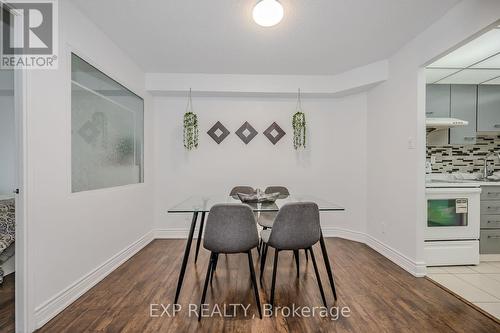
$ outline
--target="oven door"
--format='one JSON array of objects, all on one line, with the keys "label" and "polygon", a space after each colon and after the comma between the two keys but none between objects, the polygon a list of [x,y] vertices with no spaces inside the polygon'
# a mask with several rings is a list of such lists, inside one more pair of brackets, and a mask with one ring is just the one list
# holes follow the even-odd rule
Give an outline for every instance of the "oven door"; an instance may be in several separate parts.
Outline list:
[{"label": "oven door", "polygon": [[427,216],[425,228],[425,240],[466,240],[479,239],[480,223],[480,194],[481,190],[478,188],[430,188],[426,190],[427,196]]}]

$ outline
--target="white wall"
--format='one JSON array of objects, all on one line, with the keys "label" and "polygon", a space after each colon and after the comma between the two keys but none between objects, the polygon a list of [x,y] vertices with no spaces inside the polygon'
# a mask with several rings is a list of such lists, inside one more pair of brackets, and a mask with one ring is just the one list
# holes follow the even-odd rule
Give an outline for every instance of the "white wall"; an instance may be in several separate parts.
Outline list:
[{"label": "white wall", "polygon": [[[364,232],[366,215],[366,96],[364,93],[342,98],[303,98],[303,107],[307,118],[308,148],[299,154],[293,149],[291,117],[295,111],[296,99],[272,97],[200,97],[195,95],[193,99],[194,111],[198,114],[200,125],[200,146],[196,151],[187,152],[182,146],[182,119],[186,106],[187,97],[155,97],[155,116],[156,168],[155,172],[156,194],[156,227],[164,230],[163,235],[185,237],[192,217],[188,214],[176,216],[166,214],[167,209],[191,195],[227,194],[234,185],[249,185],[264,188],[268,185],[286,185],[292,192],[317,195],[346,207],[347,211],[342,213],[323,213],[322,221],[329,234],[343,232],[334,228],[351,230],[355,232]],[[206,133],[218,120],[232,132],[219,146]],[[287,133],[274,147],[262,133],[275,120]],[[259,133],[247,146],[234,133],[247,120]],[[348,232],[347,237],[357,235]]]},{"label": "white wall", "polygon": [[13,71],[0,70],[0,195],[12,195],[12,191],[16,188],[16,146],[15,133],[14,90],[14,82]]},{"label": "white wall", "polygon": [[[59,1],[59,25],[60,49],[58,70],[34,70],[28,72],[27,85],[27,161],[28,165],[27,194],[29,233],[30,304],[35,308],[36,326],[39,326],[72,300],[81,289],[82,285],[77,288],[73,284],[79,281],[121,251],[148,233],[153,226],[152,173],[153,162],[152,149],[153,120],[149,95],[144,91],[144,73],[94,25],[67,1]],[[104,72],[145,98],[145,183],[71,194],[71,162],[70,116],[71,112],[70,53],[72,49]]]},{"label": "white wall", "polygon": [[427,63],[476,34],[500,18],[500,2],[495,0],[467,0],[460,3],[439,20],[405,46],[389,59],[389,79],[368,92],[368,214],[367,228],[369,236],[379,241],[410,261],[414,267],[409,269],[418,275],[425,274],[423,258],[423,229],[426,213],[424,192],[425,188],[425,82],[421,68]]}]

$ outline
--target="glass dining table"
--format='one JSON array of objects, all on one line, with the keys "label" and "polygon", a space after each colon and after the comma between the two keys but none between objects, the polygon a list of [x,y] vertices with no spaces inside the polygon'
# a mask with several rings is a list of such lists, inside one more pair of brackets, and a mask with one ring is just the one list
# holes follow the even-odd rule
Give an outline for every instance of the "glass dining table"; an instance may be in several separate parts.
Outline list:
[{"label": "glass dining table", "polygon": [[[181,289],[188,261],[194,234],[199,214],[201,214],[200,224],[195,253],[195,264],[197,260],[206,216],[213,205],[224,203],[241,203],[237,196],[215,196],[194,196],[190,197],[169,209],[166,213],[173,214],[192,214],[192,220],[187,240],[178,280],[175,297],[174,304],[177,304]],[[320,212],[327,212],[344,211],[344,208],[317,197],[309,195],[288,195],[279,197],[274,203],[245,203],[255,212],[277,212],[284,204],[294,202],[313,202],[317,204]],[[323,258],[334,298],[336,300],[337,298],[333,274],[322,232],[320,233],[320,244]]]}]

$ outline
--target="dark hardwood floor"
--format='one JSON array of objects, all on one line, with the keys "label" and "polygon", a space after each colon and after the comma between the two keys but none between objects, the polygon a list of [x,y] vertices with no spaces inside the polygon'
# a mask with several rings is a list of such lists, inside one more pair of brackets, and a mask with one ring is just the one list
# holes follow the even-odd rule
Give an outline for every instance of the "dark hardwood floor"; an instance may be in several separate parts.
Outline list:
[{"label": "dark hardwood floor", "polygon": [[0,287],[0,332],[5,333],[15,332],[15,308],[14,304],[15,296],[15,274],[10,274],[4,278],[4,282]]},{"label": "dark hardwood floor", "polygon": [[[241,310],[235,318],[203,318],[199,323],[195,317],[189,317],[188,303],[199,303],[208,260],[208,252],[201,250],[197,265],[193,264],[193,255],[190,259],[180,299],[183,309],[174,317],[150,317],[150,303],[168,305],[173,299],[185,240],[155,240],[39,330],[41,332],[277,332],[500,332],[500,324],[491,319],[424,278],[415,278],[373,250],[363,244],[336,238],[330,238],[326,240],[336,279],[339,298],[337,306],[350,308],[350,316],[337,319],[316,317],[304,318],[278,316],[259,320],[256,310],[246,256],[242,254],[220,256],[217,271],[207,296],[207,301],[212,307],[216,303],[220,306],[236,303],[250,304],[249,316],[245,317]],[[276,292],[276,306],[321,306],[322,302],[315,278],[311,259],[307,263],[302,251],[300,279],[296,278],[295,264],[291,253],[280,254]],[[264,281],[264,289],[260,289],[261,301],[267,303],[271,280],[273,251],[269,250]],[[318,246],[315,250],[329,305],[334,303]],[[257,256],[254,251],[254,261],[257,269]]]}]

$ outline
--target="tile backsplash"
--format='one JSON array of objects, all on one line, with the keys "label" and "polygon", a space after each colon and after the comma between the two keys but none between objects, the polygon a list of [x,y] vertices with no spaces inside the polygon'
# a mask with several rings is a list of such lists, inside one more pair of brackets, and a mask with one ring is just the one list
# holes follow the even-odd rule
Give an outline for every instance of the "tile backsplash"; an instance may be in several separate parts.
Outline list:
[{"label": "tile backsplash", "polygon": [[[431,156],[435,156],[436,160],[432,165],[432,172],[437,173],[441,173],[462,172],[467,173],[480,172],[483,170],[484,158],[489,154],[493,152],[500,152],[500,135],[493,136],[478,136],[476,144],[472,145],[451,145],[437,146],[427,145],[427,160],[431,160]],[[495,172],[500,171],[500,161],[495,157],[490,157],[489,164],[494,166]]]}]

